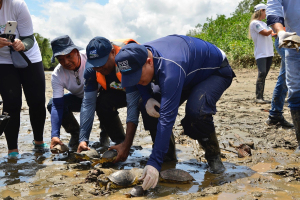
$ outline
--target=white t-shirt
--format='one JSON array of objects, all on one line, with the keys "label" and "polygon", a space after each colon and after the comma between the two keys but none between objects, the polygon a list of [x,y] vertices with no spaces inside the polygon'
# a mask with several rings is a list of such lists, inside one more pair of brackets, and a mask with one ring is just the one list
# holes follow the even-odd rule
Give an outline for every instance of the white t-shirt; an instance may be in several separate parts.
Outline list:
[{"label": "white t-shirt", "polygon": [[[30,14],[27,6],[24,0],[3,0],[2,4],[2,8],[0,10],[0,30],[1,34],[4,33],[5,28],[7,21],[17,21],[17,28],[15,32],[16,36],[18,39],[20,35],[24,37],[28,36],[33,34],[33,26]],[[35,41],[33,47],[27,51],[25,53],[29,59],[32,63],[36,63],[42,61],[42,59],[39,47],[36,41],[35,39]],[[9,47],[2,47],[4,48],[0,48],[0,64],[12,64],[11,56]]]},{"label": "white t-shirt", "polygon": [[254,42],[254,55],[256,60],[260,58],[262,58],[274,56],[273,45],[272,37],[271,34],[268,36],[264,36],[260,34],[259,33],[259,32],[265,29],[268,30],[270,29],[265,22],[258,20],[253,20],[250,24],[250,31],[252,39]]},{"label": "white t-shirt", "polygon": [[86,63],[87,57],[85,53],[85,50],[81,50],[83,51],[80,51],[81,61],[81,65],[78,71],[78,76],[80,80],[81,84],[79,85],[77,84],[76,79],[75,72],[72,70],[70,70],[63,68],[59,63],[56,67],[52,73],[51,83],[52,83],[53,94],[53,98],[60,98],[64,96],[64,89],[66,89],[72,94],[80,98],[83,98],[84,92],[84,76],[83,78]]}]

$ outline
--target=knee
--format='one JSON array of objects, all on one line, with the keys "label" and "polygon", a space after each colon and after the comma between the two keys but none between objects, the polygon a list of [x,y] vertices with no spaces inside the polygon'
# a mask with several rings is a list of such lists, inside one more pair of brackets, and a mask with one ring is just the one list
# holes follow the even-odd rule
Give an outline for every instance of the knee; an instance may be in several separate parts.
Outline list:
[{"label": "knee", "polygon": [[259,72],[258,75],[258,80],[264,80],[266,76],[266,72],[262,71],[264,72]]},{"label": "knee", "polygon": [[53,99],[51,98],[48,103],[47,105],[47,109],[51,115],[52,103],[53,105]]}]

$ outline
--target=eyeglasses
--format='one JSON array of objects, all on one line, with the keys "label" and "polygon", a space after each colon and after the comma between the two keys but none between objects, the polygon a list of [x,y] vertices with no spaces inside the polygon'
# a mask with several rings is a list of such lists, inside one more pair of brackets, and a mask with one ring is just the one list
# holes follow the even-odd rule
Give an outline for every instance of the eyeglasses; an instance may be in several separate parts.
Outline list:
[{"label": "eyeglasses", "polygon": [[81,81],[79,77],[78,70],[76,71],[74,71],[74,73],[76,80],[77,85],[81,85]]}]

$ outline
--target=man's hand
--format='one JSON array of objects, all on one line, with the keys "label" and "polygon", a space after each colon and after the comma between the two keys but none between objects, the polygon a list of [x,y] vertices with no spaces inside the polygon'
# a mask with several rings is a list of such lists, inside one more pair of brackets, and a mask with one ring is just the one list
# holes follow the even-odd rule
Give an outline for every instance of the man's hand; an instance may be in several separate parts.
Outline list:
[{"label": "man's hand", "polygon": [[122,162],[126,161],[127,158],[129,154],[130,146],[129,144],[129,148],[124,142],[122,143],[121,143],[117,145],[110,147],[108,150],[114,149],[117,150],[118,154],[116,158],[113,162],[114,163],[121,161]]},{"label": "man's hand", "polygon": [[56,137],[53,137],[51,140],[50,149],[53,149],[54,146],[58,144],[63,145],[63,142],[61,142],[60,138]]},{"label": "man's hand", "polygon": [[283,45],[283,40],[288,37],[294,35],[296,35],[296,32],[286,32],[282,30],[278,32],[277,35],[279,39],[279,47],[280,49]]},{"label": "man's hand", "polygon": [[13,45],[12,44],[12,43],[7,41],[7,39],[5,38],[0,37],[0,48],[7,46]]},{"label": "man's hand", "polygon": [[160,114],[155,110],[155,106],[159,107],[160,109],[160,103],[154,99],[153,98],[149,98],[149,100],[147,102],[145,108],[146,106],[146,110],[148,114],[149,115],[153,117],[158,118],[160,117]]},{"label": "man's hand", "polygon": [[80,143],[78,147],[77,153],[82,153],[80,152],[85,151],[90,150],[90,149],[85,141],[84,141],[80,142]]},{"label": "man's hand", "polygon": [[159,174],[158,170],[154,167],[150,165],[146,165],[146,167],[144,169],[142,177],[138,180],[142,180],[144,179],[142,187],[144,190],[148,190],[150,188],[155,188],[157,184],[159,176]]}]

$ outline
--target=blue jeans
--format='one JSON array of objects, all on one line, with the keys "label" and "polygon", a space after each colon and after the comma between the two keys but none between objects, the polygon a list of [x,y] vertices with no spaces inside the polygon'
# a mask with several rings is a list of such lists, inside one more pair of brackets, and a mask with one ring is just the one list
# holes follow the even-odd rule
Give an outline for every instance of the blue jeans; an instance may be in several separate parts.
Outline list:
[{"label": "blue jeans", "polygon": [[294,49],[285,49],[285,53],[286,73],[286,79],[288,90],[288,100],[289,106],[291,110],[300,110],[300,52],[298,52]]},{"label": "blue jeans", "polygon": [[278,49],[279,44],[278,43],[278,36],[275,40],[275,47],[281,58],[281,66],[277,82],[274,89],[271,104],[271,108],[269,111],[269,115],[273,117],[281,117],[283,112],[282,112],[284,104],[284,102],[288,89],[287,90],[286,79],[285,59],[285,49],[283,48]]}]

